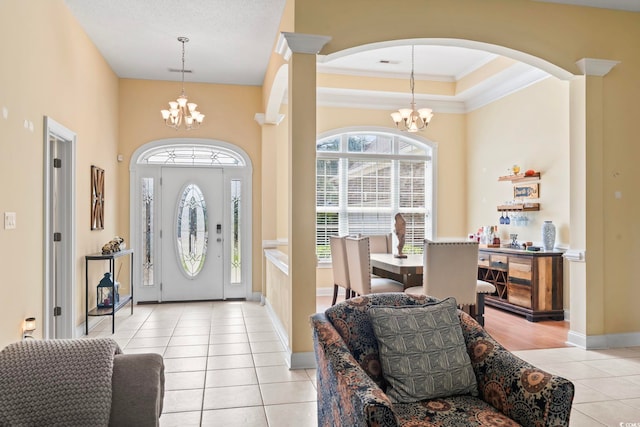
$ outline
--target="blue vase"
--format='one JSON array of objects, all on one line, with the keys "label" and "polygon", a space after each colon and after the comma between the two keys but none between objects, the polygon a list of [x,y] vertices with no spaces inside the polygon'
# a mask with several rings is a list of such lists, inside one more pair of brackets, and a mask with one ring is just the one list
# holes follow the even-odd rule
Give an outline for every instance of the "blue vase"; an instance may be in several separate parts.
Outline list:
[{"label": "blue vase", "polygon": [[542,226],[542,236],[543,246],[545,251],[549,251],[553,250],[555,245],[556,229],[554,224],[550,221],[544,221],[544,223]]}]

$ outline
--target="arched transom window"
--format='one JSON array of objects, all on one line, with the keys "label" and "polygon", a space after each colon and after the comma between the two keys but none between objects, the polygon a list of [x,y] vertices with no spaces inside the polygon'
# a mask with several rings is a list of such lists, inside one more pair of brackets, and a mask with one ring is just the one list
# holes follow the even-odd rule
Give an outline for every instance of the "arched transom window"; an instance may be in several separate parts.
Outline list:
[{"label": "arched transom window", "polygon": [[393,230],[393,219],[396,213],[401,213],[407,222],[405,253],[422,253],[424,238],[432,238],[433,178],[433,149],[429,145],[406,136],[383,132],[358,131],[330,135],[317,140],[317,197],[316,252],[320,260],[330,259],[329,240],[330,235],[377,234],[388,233]]},{"label": "arched transom window", "polygon": [[138,163],[143,164],[184,165],[213,166],[245,166],[245,160],[234,151],[217,146],[197,145],[191,144],[189,145],[175,145],[158,147],[150,149],[140,156]]}]

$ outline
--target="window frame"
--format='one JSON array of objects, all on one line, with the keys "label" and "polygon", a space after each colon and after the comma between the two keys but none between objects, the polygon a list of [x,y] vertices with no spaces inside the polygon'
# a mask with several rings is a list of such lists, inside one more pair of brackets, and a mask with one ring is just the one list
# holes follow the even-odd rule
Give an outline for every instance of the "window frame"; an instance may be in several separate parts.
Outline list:
[{"label": "window frame", "polygon": [[[321,256],[318,243],[320,234],[324,232],[326,240],[332,231],[323,231],[326,227],[318,227],[318,217],[324,213],[336,213],[338,217],[338,235],[342,236],[349,233],[348,217],[349,213],[366,212],[381,212],[389,217],[390,225],[386,232],[393,228],[393,216],[398,212],[405,214],[418,213],[424,213],[424,238],[431,239],[436,239],[436,195],[437,144],[417,135],[404,133],[386,128],[366,127],[340,129],[323,133],[316,138],[316,191],[319,191],[318,169],[319,161],[334,159],[338,161],[338,169],[337,176],[339,181],[338,200],[338,206],[319,206],[316,199],[316,251],[319,263],[330,263],[330,258]],[[377,161],[390,162],[391,170],[391,201],[389,207],[379,208],[349,207],[347,199],[348,195],[347,186],[348,177],[346,172],[350,160]],[[399,190],[400,176],[399,161],[417,161],[424,162],[425,168],[424,176],[425,194],[424,208],[400,207],[400,194]],[[372,135],[390,138],[391,144],[391,149],[389,153],[373,153],[349,151],[349,138],[355,135]],[[338,138],[338,149],[332,151],[318,150],[319,143]],[[423,151],[423,154],[403,154],[398,151],[402,142]]]}]

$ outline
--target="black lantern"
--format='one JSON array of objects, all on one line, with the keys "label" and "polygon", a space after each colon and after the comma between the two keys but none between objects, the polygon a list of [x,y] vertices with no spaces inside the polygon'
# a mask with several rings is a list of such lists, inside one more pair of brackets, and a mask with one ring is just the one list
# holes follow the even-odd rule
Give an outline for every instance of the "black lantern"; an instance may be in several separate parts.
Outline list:
[{"label": "black lantern", "polygon": [[111,274],[107,272],[99,283],[97,287],[97,308],[109,308],[113,307],[114,303],[114,284],[111,278]]}]

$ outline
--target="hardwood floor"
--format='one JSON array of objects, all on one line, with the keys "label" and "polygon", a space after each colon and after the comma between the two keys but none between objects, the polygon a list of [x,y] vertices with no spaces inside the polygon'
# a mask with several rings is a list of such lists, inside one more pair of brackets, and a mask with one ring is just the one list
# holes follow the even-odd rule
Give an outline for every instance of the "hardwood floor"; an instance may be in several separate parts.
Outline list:
[{"label": "hardwood floor", "polygon": [[513,351],[522,350],[570,347],[566,342],[569,329],[569,321],[549,321],[529,322],[524,317],[490,307],[485,307],[485,328],[491,336],[509,350]]},{"label": "hardwood floor", "polygon": [[[569,321],[551,321],[529,322],[524,317],[490,307],[485,307],[485,328],[490,335],[510,351],[571,347],[566,343],[569,326]],[[317,311],[324,311],[331,305],[331,296],[317,296]],[[345,300],[342,288],[338,297],[338,302]]]}]

